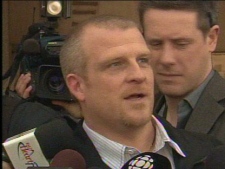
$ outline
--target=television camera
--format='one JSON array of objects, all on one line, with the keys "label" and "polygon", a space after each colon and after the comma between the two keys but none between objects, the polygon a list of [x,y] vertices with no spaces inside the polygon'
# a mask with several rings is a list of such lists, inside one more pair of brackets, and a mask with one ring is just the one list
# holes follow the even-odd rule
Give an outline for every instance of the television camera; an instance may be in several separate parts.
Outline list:
[{"label": "television camera", "polygon": [[[57,23],[58,12],[62,12],[57,9],[53,16],[47,15],[48,21],[41,23],[35,23],[31,25],[28,29],[28,33],[22,39],[18,47],[13,63],[10,68],[3,76],[3,80],[10,77],[8,88],[5,90],[9,90],[9,87],[15,77],[16,73],[20,66],[20,73],[24,73],[31,72],[31,76],[32,78],[31,82],[32,88],[31,96],[43,99],[45,99],[71,101],[73,100],[71,96],[64,80],[62,74],[59,61],[59,56],[60,50],[63,44],[66,37],[57,33],[55,30]],[[46,8],[51,12],[52,11],[48,9],[52,7],[47,6]],[[56,13],[56,17],[53,17]],[[58,5],[58,0],[56,4]],[[54,10],[56,8],[53,6]],[[48,3],[45,5],[49,5]],[[51,3],[52,6],[52,0]]]},{"label": "television camera", "polygon": [[21,69],[21,73],[31,72],[33,90],[32,93],[36,96],[40,98],[45,98],[57,100],[71,100],[70,95],[63,78],[59,62],[59,56],[60,50],[65,40],[65,36],[62,36],[54,32],[52,32],[51,27],[47,27],[44,24],[36,36],[37,37],[26,39],[23,43],[23,49],[24,55],[21,61],[20,65]]}]

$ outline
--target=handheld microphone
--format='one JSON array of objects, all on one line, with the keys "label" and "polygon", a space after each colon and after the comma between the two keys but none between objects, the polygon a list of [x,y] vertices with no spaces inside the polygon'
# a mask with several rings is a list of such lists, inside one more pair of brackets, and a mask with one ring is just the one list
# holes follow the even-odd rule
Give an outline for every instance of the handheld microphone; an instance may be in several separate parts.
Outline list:
[{"label": "handheld microphone", "polygon": [[205,168],[208,169],[224,169],[225,165],[225,158],[224,160],[225,154],[225,146],[223,145],[221,146],[220,146],[212,150],[212,151],[207,157],[205,163]]},{"label": "handheld microphone", "polygon": [[121,169],[155,169],[172,169],[170,162],[167,158],[159,154],[149,152],[145,152],[135,156],[125,163]]},{"label": "handheld microphone", "polygon": [[29,167],[49,166],[48,160],[53,158],[56,154],[62,150],[67,149],[75,149],[73,142],[74,138],[72,129],[68,125],[65,119],[58,118],[33,129],[26,132],[12,137],[6,140],[3,144],[5,150],[9,158],[13,165],[17,169],[23,169]]},{"label": "handheld microphone", "polygon": [[55,155],[51,162],[50,167],[29,167],[26,169],[86,169],[86,164],[84,159],[81,154],[74,150],[68,149],[66,149],[61,151]]}]

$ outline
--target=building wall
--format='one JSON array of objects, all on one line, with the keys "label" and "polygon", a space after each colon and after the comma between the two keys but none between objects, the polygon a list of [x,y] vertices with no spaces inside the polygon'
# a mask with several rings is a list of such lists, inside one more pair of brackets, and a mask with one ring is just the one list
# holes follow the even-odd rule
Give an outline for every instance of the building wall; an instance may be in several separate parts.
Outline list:
[{"label": "building wall", "polygon": [[[41,5],[40,1],[27,1],[3,1],[3,12],[2,16],[3,20],[3,62],[2,66],[3,73],[7,70],[12,63],[19,43],[24,35],[27,34],[28,28],[32,23],[41,22],[46,21],[46,18],[40,17],[40,13]],[[95,15],[110,14],[114,14],[119,15],[130,18],[138,22],[137,5],[138,1],[88,1],[92,3],[86,4],[85,5],[85,1],[72,1],[72,17],[67,19],[63,18],[59,18],[58,21],[59,25],[57,31],[61,34],[66,34],[70,32],[71,28],[81,21],[87,18],[91,17]],[[225,33],[225,2],[220,1],[219,10],[219,20],[221,27],[219,42],[217,48],[217,53],[213,58],[216,69],[220,71],[222,75],[224,75],[225,67],[225,55],[220,53],[225,53],[225,39],[224,41]],[[4,80],[3,85],[5,87],[6,80],[5,82]]]}]

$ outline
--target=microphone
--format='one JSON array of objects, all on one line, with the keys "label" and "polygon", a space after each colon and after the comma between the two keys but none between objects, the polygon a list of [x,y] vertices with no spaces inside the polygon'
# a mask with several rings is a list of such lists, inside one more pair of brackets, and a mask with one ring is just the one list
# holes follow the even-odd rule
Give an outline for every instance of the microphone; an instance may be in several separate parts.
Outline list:
[{"label": "microphone", "polygon": [[27,39],[23,42],[22,47],[24,53],[27,54],[36,54],[40,53],[41,49],[40,51],[40,46],[38,42],[38,41],[33,38],[29,38],[31,39]]},{"label": "microphone", "polygon": [[225,145],[221,145],[223,146],[219,146],[211,151],[211,152],[207,157],[205,163],[205,169],[224,169],[225,163],[225,158],[224,160],[225,154]]},{"label": "microphone", "polygon": [[49,159],[52,159],[56,154],[62,150],[67,149],[75,149],[73,142],[74,138],[72,129],[68,125],[65,119],[58,118],[36,128],[20,134],[12,137],[6,140],[3,144],[3,146],[9,158],[13,165],[17,169],[23,169],[29,167],[49,166]]},{"label": "microphone", "polygon": [[125,163],[121,169],[155,169],[172,169],[170,162],[167,158],[159,154],[149,152],[145,152],[135,156]]},{"label": "microphone", "polygon": [[[22,49],[23,57],[20,62],[21,73],[26,73],[30,71],[34,65],[35,64],[30,64],[31,60],[38,60],[40,60],[36,58],[38,57],[39,58],[41,57],[39,56],[41,53],[41,48],[39,42],[33,38],[29,38],[31,39],[26,39],[22,44]],[[37,61],[39,62],[41,61]]]},{"label": "microphone", "polygon": [[76,151],[74,150],[69,149],[65,149],[56,154],[53,159],[50,165],[50,167],[72,167],[74,169],[86,169],[86,164],[84,159],[82,155]]},{"label": "microphone", "polygon": [[11,84],[16,75],[17,71],[19,67],[20,61],[23,65],[24,63],[25,68],[20,68],[25,70],[21,71],[23,72],[27,72],[30,70],[26,67],[28,66],[25,66],[27,61],[25,61],[24,54],[31,55],[40,54],[41,52],[40,46],[37,40],[36,40],[32,38],[31,39],[27,39],[23,41],[23,42],[18,50],[13,63],[4,75],[3,74],[2,80],[4,80],[9,77],[11,76],[11,79],[8,86]]}]

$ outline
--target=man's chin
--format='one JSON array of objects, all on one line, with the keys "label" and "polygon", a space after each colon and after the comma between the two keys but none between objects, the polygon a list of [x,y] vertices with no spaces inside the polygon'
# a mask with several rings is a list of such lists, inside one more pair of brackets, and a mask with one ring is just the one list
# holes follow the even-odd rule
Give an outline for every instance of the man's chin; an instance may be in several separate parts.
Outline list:
[{"label": "man's chin", "polygon": [[145,117],[147,116],[143,117],[145,116],[138,116],[140,117],[136,117],[124,119],[124,122],[125,126],[133,128],[133,127],[135,128],[144,126],[151,121],[151,116]]},{"label": "man's chin", "polygon": [[184,92],[182,86],[181,88],[178,86],[162,86],[164,87],[159,87],[159,91],[165,95],[169,97],[178,97],[182,96]]}]

